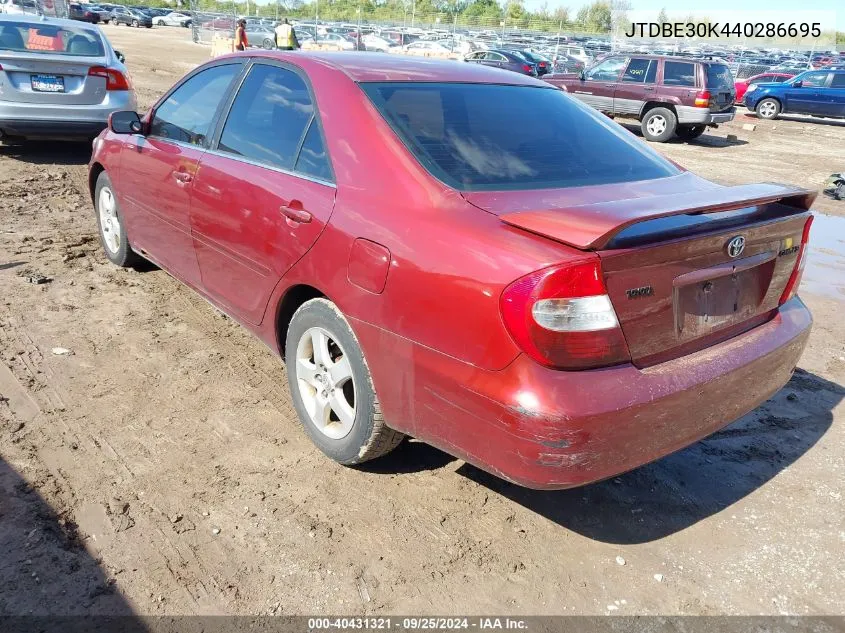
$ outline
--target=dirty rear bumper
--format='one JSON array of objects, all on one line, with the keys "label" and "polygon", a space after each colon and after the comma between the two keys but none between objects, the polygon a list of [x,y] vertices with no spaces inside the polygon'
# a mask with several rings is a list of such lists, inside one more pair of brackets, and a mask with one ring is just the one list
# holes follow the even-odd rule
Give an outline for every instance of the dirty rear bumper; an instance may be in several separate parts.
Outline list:
[{"label": "dirty rear bumper", "polygon": [[679,124],[694,124],[715,125],[728,122],[734,119],[736,111],[734,107],[724,112],[715,113],[711,112],[708,108],[688,106],[676,106]]},{"label": "dirty rear bumper", "polygon": [[[540,489],[569,488],[612,477],[690,445],[741,417],[769,398],[787,383],[807,342],[813,318],[797,297],[781,307],[771,321],[739,336],[696,353],[644,369],[630,365],[580,372],[562,372],[543,368],[523,355],[502,371],[482,371],[413,344],[396,343],[396,337],[355,324],[364,349],[393,340],[392,353],[413,354],[395,365],[392,372],[374,371],[374,381],[388,423],[492,473],[523,486]],[[396,370],[407,362],[411,376]]]}]

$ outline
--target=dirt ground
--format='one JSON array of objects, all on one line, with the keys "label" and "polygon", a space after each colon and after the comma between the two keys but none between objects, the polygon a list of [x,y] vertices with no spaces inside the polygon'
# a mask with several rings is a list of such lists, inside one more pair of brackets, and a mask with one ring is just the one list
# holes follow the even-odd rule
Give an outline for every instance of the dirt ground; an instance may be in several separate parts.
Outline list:
[{"label": "dirt ground", "polygon": [[[238,326],[160,270],[124,271],[109,264],[101,253],[86,185],[87,147],[49,144],[0,149],[0,614],[409,614],[503,613],[528,614],[834,614],[843,612],[845,435],[844,218],[826,217],[811,261],[812,291],[802,293],[816,319],[811,341],[795,376],[782,392],[735,424],[688,449],[608,482],[563,492],[533,492],[509,485],[417,441],[405,444],[387,458],[357,470],[336,466],[311,446],[295,420],[282,363]],[[695,143],[673,142],[656,148],[696,172],[724,183],[778,181],[816,188],[832,172],[845,170],[845,122],[794,120],[771,123],[741,116]],[[143,107],[209,54],[181,29],[105,27],[116,48],[125,53]],[[845,203],[820,198],[816,210],[845,217]]]}]

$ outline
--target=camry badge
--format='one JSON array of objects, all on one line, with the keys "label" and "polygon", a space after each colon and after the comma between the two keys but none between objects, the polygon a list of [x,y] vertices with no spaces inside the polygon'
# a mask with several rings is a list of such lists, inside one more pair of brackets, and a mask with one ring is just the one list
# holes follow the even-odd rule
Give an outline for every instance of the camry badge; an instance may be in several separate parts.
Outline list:
[{"label": "camry badge", "polygon": [[744,250],[746,241],[744,236],[736,236],[729,240],[726,247],[727,253],[731,258],[735,258],[742,254]]}]

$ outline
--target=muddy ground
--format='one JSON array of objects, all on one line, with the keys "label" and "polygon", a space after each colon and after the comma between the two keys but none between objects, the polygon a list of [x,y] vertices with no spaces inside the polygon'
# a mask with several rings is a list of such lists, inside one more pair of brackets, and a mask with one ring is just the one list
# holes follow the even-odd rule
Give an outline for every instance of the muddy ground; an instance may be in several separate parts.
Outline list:
[{"label": "muddy ground", "polygon": [[[236,325],[160,270],[124,271],[109,264],[101,253],[85,182],[88,147],[34,144],[0,150],[0,613],[277,614],[517,613],[522,614],[841,614],[845,574],[845,525],[843,521],[845,353],[843,218],[825,218],[822,239],[811,260],[812,292],[803,293],[817,320],[809,346],[790,385],[759,409],[691,448],[610,481],[565,492],[532,492],[504,483],[419,442],[409,442],[383,460],[354,471],[334,464],[313,448],[297,425],[281,362]],[[742,116],[699,141],[656,146],[675,160],[719,182],[781,181],[816,188],[829,173],[845,169],[843,122],[799,120],[764,123]],[[106,31],[126,57],[144,107],[209,52],[187,41],[186,30],[157,28],[150,31],[106,26]],[[817,210],[845,217],[845,203],[820,198]],[[757,123],[756,131],[742,130],[743,122]]]}]

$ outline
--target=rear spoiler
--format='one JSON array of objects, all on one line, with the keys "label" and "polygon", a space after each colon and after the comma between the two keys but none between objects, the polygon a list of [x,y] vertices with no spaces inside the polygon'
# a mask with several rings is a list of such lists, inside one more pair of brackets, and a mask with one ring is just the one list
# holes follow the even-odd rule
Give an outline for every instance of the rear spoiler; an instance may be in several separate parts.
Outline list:
[{"label": "rear spoiler", "polygon": [[501,214],[500,219],[505,223],[555,240],[582,250],[591,250],[605,248],[617,234],[628,227],[644,221],[678,215],[694,215],[721,212],[777,203],[795,209],[795,213],[808,210],[817,196],[816,191],[770,183],[762,183],[727,187],[720,187],[708,190],[692,190],[686,194],[663,195],[589,204],[550,210],[533,210]]}]

